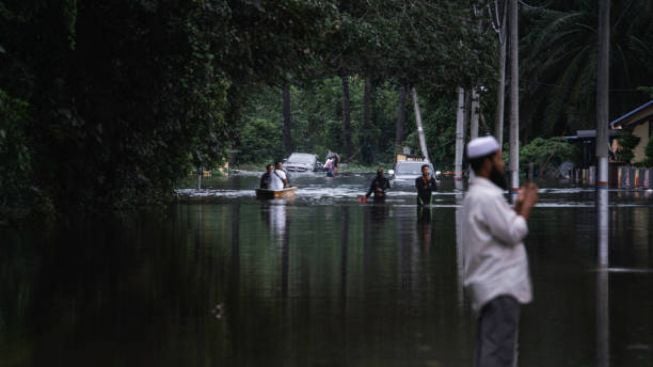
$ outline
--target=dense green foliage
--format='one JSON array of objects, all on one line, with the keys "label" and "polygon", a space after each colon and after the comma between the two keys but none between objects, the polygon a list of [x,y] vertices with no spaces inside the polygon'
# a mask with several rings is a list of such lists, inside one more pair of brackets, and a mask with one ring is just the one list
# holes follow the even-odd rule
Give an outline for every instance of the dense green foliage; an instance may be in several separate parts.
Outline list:
[{"label": "dense green foliage", "polygon": [[[329,150],[342,153],[344,148],[341,123],[342,107],[341,103],[342,95],[341,82],[339,78],[330,78],[292,89],[293,131],[292,138],[296,150],[316,153],[323,158]],[[275,88],[264,88],[249,99],[243,112],[243,147],[247,147],[238,155],[241,162],[266,162],[284,157],[283,147],[280,134],[281,124],[281,92]],[[363,114],[362,102],[363,98],[364,81],[355,77],[351,82],[352,128],[354,141],[362,141],[363,134],[370,141],[369,152],[373,163],[391,161],[394,153],[394,129],[397,99],[397,91],[391,86],[383,86],[376,89],[373,108],[374,112],[373,124],[364,129],[362,126]],[[354,161],[360,156],[362,145],[358,145]]]},{"label": "dense green foliage", "polygon": [[632,131],[624,130],[620,131],[616,138],[619,143],[619,148],[615,155],[615,160],[622,162],[630,163],[634,157],[634,153],[633,151],[640,141],[640,138],[632,134]]},{"label": "dense green foliage", "polygon": [[[597,34],[599,2],[587,0],[536,0],[522,6],[522,39],[520,46],[522,57],[521,79],[523,86],[521,118],[527,136],[556,135],[572,134],[579,129],[591,129],[595,127],[596,75],[598,48]],[[638,87],[649,84],[653,77],[653,66],[649,61],[653,56],[653,23],[650,18],[653,13],[653,3],[647,0],[611,1],[610,58],[610,117],[618,116],[636,107],[649,98]]]},{"label": "dense green foliage", "polygon": [[[279,155],[279,86],[291,83],[295,101],[293,136],[298,150],[341,149],[344,137],[362,147],[346,158],[369,162],[388,159],[395,149],[384,142],[392,140],[397,85],[419,86],[426,91],[449,89],[458,84],[491,77],[491,64],[480,61],[492,51],[490,39],[469,26],[477,21],[472,6],[476,1],[408,2],[396,0],[353,1],[286,0],[274,1],[211,0],[195,1],[167,0],[92,2],[72,0],[40,1],[4,2],[0,6],[0,81],[3,87],[3,113],[14,117],[3,119],[3,129],[12,136],[11,145],[3,144],[2,170],[12,177],[1,186],[3,201],[20,201],[16,190],[26,193],[32,186],[58,209],[71,212],[89,208],[119,208],[160,202],[171,196],[176,179],[198,165],[211,166],[228,157],[227,151],[236,152],[236,158],[248,162]],[[343,131],[339,81],[350,79],[354,90],[351,103],[355,117],[354,125]],[[364,80],[369,80],[367,112],[361,119],[360,89]]]},{"label": "dense green foliage", "polygon": [[[3,150],[21,148],[22,155],[13,155],[1,163],[3,172],[13,170],[11,185],[2,182],[2,197],[16,200],[16,186],[30,172],[29,182],[54,202],[56,208],[67,211],[90,208],[123,207],[161,202],[171,196],[176,178],[186,174],[190,166],[207,165],[222,159],[237,128],[236,122],[227,123],[225,116],[237,109],[228,97],[232,89],[246,89],[243,80],[256,81],[277,76],[294,66],[289,62],[300,62],[305,49],[296,46],[318,38],[313,30],[322,26],[325,7],[317,2],[275,2],[265,9],[256,3],[236,1],[137,1],[85,2],[62,0],[51,1],[11,2],[0,6],[1,59],[0,80],[7,93],[2,101],[25,100],[25,104],[10,103],[3,111],[17,117],[2,122],[18,127],[8,131],[16,140],[13,146],[3,146]],[[31,157],[31,171],[26,170],[26,157]],[[31,186],[24,183],[23,192]]]},{"label": "dense green foliage", "polygon": [[31,155],[26,140],[26,132],[28,117],[28,106],[25,102],[9,97],[4,91],[0,90],[0,162],[4,162],[0,166],[0,208],[9,208],[26,204],[27,188],[30,184],[29,179],[31,172]]},{"label": "dense green foliage", "polygon": [[539,172],[539,176],[549,176],[556,177],[558,173],[557,169],[562,162],[574,160],[578,152],[576,146],[562,140],[556,138],[544,139],[539,137],[534,139],[530,143],[520,148],[520,165],[525,168],[529,163],[533,163],[535,167]]}]

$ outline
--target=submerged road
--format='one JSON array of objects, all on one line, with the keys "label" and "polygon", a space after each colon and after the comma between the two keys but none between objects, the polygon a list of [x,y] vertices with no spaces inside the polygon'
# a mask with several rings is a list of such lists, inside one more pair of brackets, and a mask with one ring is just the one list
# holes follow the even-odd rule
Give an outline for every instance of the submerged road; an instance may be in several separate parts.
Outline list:
[{"label": "submerged road", "polygon": [[[202,189],[179,188],[180,203],[165,213],[146,213],[133,217],[86,221],[56,228],[32,227],[0,229],[0,365],[133,366],[472,366],[474,316],[461,286],[462,250],[459,246],[461,193],[456,193],[445,179],[430,208],[418,211],[411,183],[393,186],[385,205],[359,204],[354,199],[366,191],[371,175],[340,176],[332,179],[317,175],[292,177],[299,189],[295,200],[258,201],[253,194],[259,174],[247,174],[204,180]],[[653,366],[653,238],[652,223],[653,198],[649,192],[607,192],[608,204],[601,209],[596,191],[557,184],[541,189],[541,201],[532,215],[527,243],[535,302],[523,308],[519,350],[520,366]],[[601,256],[607,257],[607,266],[601,266]]]}]

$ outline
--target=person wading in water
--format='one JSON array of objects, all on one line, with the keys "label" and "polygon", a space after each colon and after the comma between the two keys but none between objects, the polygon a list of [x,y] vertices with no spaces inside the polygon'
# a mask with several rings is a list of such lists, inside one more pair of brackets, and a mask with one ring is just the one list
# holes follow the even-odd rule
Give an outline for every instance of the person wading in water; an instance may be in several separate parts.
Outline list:
[{"label": "person wading in water", "polygon": [[390,184],[388,179],[384,175],[384,171],[381,167],[377,169],[377,175],[373,180],[368,191],[365,196],[365,201],[374,193],[374,202],[381,202],[385,201],[385,191],[390,188]]},{"label": "person wading in water", "polygon": [[432,192],[437,190],[437,184],[434,178],[431,176],[429,167],[428,163],[421,166],[422,176],[416,178],[415,182],[415,186],[417,191],[417,205],[420,206],[429,205],[431,202]]}]

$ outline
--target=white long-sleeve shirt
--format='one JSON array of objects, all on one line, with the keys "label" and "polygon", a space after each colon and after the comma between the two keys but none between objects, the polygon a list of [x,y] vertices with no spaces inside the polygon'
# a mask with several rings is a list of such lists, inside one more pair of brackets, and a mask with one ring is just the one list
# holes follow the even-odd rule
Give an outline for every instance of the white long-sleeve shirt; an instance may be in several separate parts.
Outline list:
[{"label": "white long-sleeve shirt", "polygon": [[470,179],[470,187],[463,202],[462,236],[464,259],[464,284],[472,299],[472,306],[478,313],[484,304],[501,295],[513,296],[522,304],[532,302],[532,292],[527,255],[522,241],[528,233],[526,221],[511,208],[506,201],[500,188],[487,179],[479,176]]}]

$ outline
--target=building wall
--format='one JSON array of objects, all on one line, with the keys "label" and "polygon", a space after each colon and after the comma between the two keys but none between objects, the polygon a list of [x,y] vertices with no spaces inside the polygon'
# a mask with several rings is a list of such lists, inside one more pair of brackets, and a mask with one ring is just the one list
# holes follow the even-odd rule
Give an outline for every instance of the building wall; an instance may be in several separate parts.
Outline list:
[{"label": "building wall", "polygon": [[645,150],[646,146],[650,139],[650,131],[649,124],[650,126],[650,121],[637,125],[634,129],[632,134],[640,138],[640,141],[633,151],[634,155],[633,162],[640,162],[646,159]]}]

